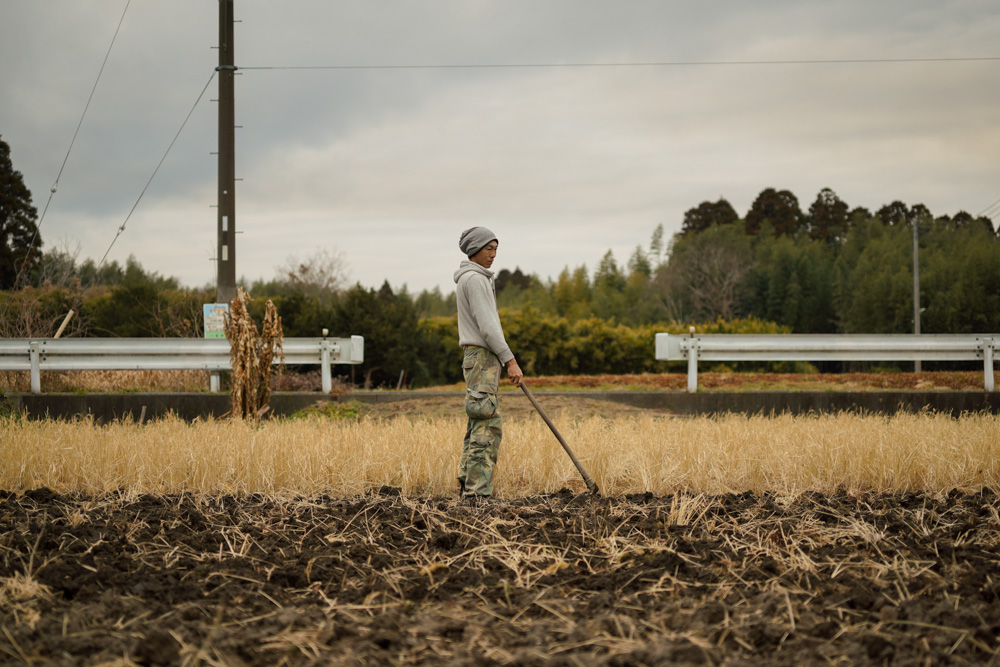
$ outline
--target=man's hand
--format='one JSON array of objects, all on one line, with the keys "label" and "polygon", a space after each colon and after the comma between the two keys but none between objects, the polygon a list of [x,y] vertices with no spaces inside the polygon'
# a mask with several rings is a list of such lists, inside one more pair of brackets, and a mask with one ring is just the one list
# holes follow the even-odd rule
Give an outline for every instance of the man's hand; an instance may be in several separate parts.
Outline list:
[{"label": "man's hand", "polygon": [[523,377],[523,373],[517,364],[516,359],[512,358],[507,362],[506,366],[509,379],[516,386],[520,386]]}]

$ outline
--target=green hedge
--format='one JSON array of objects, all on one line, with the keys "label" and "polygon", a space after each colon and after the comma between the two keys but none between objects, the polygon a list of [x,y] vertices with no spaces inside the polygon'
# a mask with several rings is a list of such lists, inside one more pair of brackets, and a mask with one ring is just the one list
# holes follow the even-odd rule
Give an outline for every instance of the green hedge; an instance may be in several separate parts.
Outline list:
[{"label": "green hedge", "polygon": [[[663,323],[631,327],[598,318],[570,321],[566,318],[543,313],[531,307],[517,311],[501,310],[501,319],[507,341],[526,374],[533,375],[606,374],[681,371],[686,367],[683,362],[663,362],[655,360],[655,333],[688,334],[690,324]],[[447,382],[461,382],[461,349],[458,344],[457,316],[426,318],[418,325],[425,339],[436,342],[433,353],[447,355],[434,366]],[[693,324],[697,333],[789,333],[789,328],[751,318]]]}]

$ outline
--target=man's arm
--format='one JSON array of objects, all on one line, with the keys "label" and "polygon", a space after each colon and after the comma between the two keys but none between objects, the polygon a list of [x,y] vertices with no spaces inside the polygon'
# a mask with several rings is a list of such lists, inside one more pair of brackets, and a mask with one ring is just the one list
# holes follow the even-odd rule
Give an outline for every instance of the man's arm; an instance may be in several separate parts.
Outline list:
[{"label": "man's arm", "polygon": [[481,337],[486,342],[486,347],[496,354],[503,364],[507,364],[513,356],[505,340],[496,306],[489,283],[484,277],[472,275],[466,286],[470,307]]},{"label": "man's arm", "polygon": [[511,358],[506,364],[508,376],[513,384],[516,386],[520,386],[523,378],[523,373],[519,367],[515,358]]}]

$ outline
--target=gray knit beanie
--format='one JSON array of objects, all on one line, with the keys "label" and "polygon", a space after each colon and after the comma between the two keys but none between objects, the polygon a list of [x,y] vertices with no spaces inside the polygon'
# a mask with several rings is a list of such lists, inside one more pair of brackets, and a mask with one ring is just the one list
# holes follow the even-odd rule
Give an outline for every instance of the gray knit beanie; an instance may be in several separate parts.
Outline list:
[{"label": "gray knit beanie", "polygon": [[471,228],[462,232],[459,242],[459,247],[466,256],[470,258],[492,241],[498,240],[495,234],[487,228],[479,226]]}]

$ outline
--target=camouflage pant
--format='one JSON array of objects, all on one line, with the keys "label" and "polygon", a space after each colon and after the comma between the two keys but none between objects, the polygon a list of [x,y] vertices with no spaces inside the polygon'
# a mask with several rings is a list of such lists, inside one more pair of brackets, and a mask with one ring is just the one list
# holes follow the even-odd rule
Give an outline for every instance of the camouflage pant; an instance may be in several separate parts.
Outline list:
[{"label": "camouflage pant", "polygon": [[486,349],[469,345],[465,350],[463,362],[463,372],[467,386],[465,406],[468,419],[458,476],[463,495],[491,496],[493,489],[493,474],[502,438],[502,423],[497,394],[500,380],[501,366],[498,356]]}]

